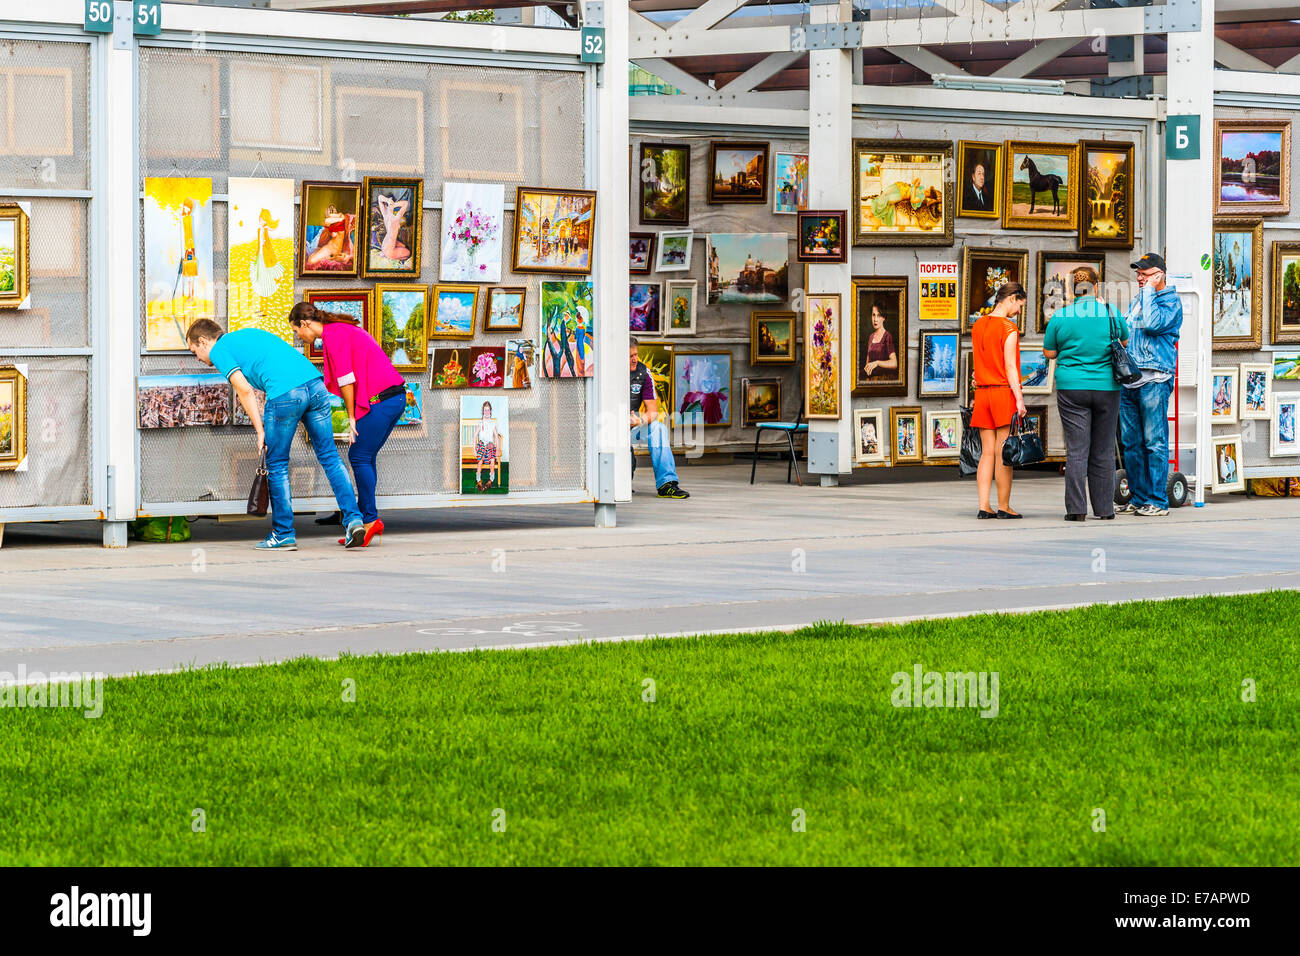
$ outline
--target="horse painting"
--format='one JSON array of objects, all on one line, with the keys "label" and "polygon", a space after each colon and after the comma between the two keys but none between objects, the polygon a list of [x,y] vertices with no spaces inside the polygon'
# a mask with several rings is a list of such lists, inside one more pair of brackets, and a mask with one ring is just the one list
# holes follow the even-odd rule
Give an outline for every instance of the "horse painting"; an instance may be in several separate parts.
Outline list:
[{"label": "horse painting", "polygon": [[1025,155],[1019,167],[1021,171],[1028,171],[1031,199],[1029,212],[1030,216],[1035,213],[1037,193],[1051,191],[1053,204],[1052,215],[1058,217],[1062,212],[1059,191],[1064,182],[1061,176],[1054,174],[1042,175],[1030,155]]}]

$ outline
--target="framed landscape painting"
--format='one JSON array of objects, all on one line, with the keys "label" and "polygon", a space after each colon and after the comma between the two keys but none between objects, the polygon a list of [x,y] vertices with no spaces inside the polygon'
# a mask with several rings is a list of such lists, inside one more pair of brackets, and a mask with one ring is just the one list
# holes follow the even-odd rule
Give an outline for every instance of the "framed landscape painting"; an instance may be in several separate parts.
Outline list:
[{"label": "framed landscape painting", "polygon": [[710,143],[709,175],[707,197],[708,204],[749,203],[767,203],[768,164],[769,144],[765,142],[737,142],[715,141]]},{"label": "framed landscape painting", "polygon": [[1023,394],[1050,394],[1053,386],[1053,360],[1046,359],[1042,344],[1032,345],[1020,344],[1021,387]]},{"label": "framed landscape painting", "polygon": [[1261,219],[1216,219],[1214,223],[1212,316],[1213,348],[1223,350],[1255,350],[1261,346],[1263,289],[1261,288],[1263,231]]},{"label": "framed landscape painting", "polygon": [[953,184],[948,177],[953,151],[951,142],[894,140],[854,140],[853,165],[854,204],[853,239],[854,245],[951,245],[954,240]]},{"label": "framed landscape painting", "polygon": [[967,218],[999,219],[1001,204],[1000,160],[1002,144],[959,140],[958,147],[958,168],[961,180],[957,195],[957,216]]},{"label": "framed landscape painting", "polygon": [[751,365],[766,364],[789,364],[795,362],[795,333],[797,317],[795,312],[751,312],[750,361]]},{"label": "framed landscape painting", "polygon": [[1300,342],[1300,242],[1280,242],[1274,242],[1272,266],[1273,286],[1271,317],[1272,343],[1291,343]]},{"label": "framed landscape painting", "polygon": [[26,377],[17,367],[0,367],[0,471],[15,470],[27,455],[27,420]]},{"label": "framed landscape painting", "polygon": [[730,401],[732,357],[729,352],[686,352],[674,351],[673,356],[673,381],[674,409],[680,422],[699,424],[709,427],[729,426],[732,419]]},{"label": "framed landscape painting", "polygon": [[220,372],[166,375],[140,375],[137,380],[138,427],[142,429],[202,426],[221,426],[231,424],[231,385]]},{"label": "framed landscape painting", "polygon": [[1039,332],[1044,332],[1051,318],[1056,312],[1072,303],[1080,295],[1098,295],[1100,290],[1091,288],[1075,274],[1078,269],[1086,267],[1095,270],[1103,282],[1105,278],[1105,256],[1101,254],[1076,254],[1039,251],[1038,256],[1038,277],[1040,296],[1037,327]]},{"label": "framed landscape painting", "polygon": [[428,327],[428,338],[473,338],[480,289],[479,285],[449,284],[438,284],[433,287],[431,310],[431,321]]},{"label": "framed landscape painting", "polygon": [[1004,145],[1002,184],[1002,226],[1006,229],[1059,230],[1075,231],[1078,227],[1079,211],[1079,166],[1080,148],[1078,144],[1022,142],[1009,140]]},{"label": "framed landscape painting", "polygon": [[698,291],[698,282],[694,279],[686,280],[667,280],[664,295],[666,301],[665,316],[662,331],[664,335],[694,335],[696,331],[696,315]]},{"label": "framed landscape painting", "polygon": [[658,238],[658,251],[655,261],[655,270],[663,272],[674,272],[689,271],[690,267],[693,242],[693,230],[665,230],[660,232]]},{"label": "framed landscape painting", "polygon": [[[381,284],[376,285],[374,292],[374,323],[373,336],[398,371],[423,371],[427,366],[429,287],[422,284]],[[471,311],[470,324],[472,332],[473,316]]]},{"label": "framed landscape painting", "polygon": [[521,186],[517,188],[513,248],[513,272],[590,274],[593,266],[593,243],[595,219],[596,192],[588,190],[559,190]]},{"label": "framed landscape painting", "polygon": [[890,411],[890,438],[891,460],[893,465],[919,463],[923,462],[922,449],[922,408],[914,406],[891,406]]},{"label": "framed landscape painting", "polygon": [[724,302],[763,303],[784,301],[788,296],[789,236],[785,233],[760,234],[710,234],[707,239],[708,265],[708,303]]},{"label": "framed landscape painting", "polygon": [[524,307],[526,299],[526,287],[520,286],[515,287],[497,286],[487,290],[487,306],[484,313],[483,331],[487,332],[520,331],[523,326]]},{"label": "framed landscape painting", "polygon": [[804,331],[805,353],[804,375],[805,391],[805,416],[809,419],[839,419],[841,415],[841,353],[843,338],[843,316],[839,294],[810,294],[805,296],[805,324]]},{"label": "framed landscape painting", "polygon": [[17,203],[0,203],[0,309],[15,309],[22,305],[28,296],[30,279],[29,218],[23,207]]},{"label": "framed landscape painting", "polygon": [[357,252],[358,219],[362,202],[362,186],[357,183],[305,181],[301,183],[299,214],[299,277],[322,277],[355,278],[361,275]]},{"label": "framed landscape painting", "polygon": [[886,421],[884,410],[880,408],[859,408],[853,410],[854,461],[861,463],[879,463],[885,460]]},{"label": "framed landscape painting", "polygon": [[779,421],[781,417],[782,399],[781,380],[774,378],[745,378],[741,380],[742,388],[743,409],[742,422],[743,427],[751,427],[760,423]]},{"label": "framed landscape painting", "polygon": [[1030,295],[1019,317],[1019,329],[1022,335],[1026,331],[1031,302],[1028,279],[1028,249],[976,248],[968,246],[963,248],[962,267],[962,314],[961,331],[965,334],[979,317],[991,310],[998,290],[1007,281],[1019,281]]},{"label": "framed landscape painting", "polygon": [[1102,141],[1085,141],[1082,145],[1082,181],[1080,190],[1079,243],[1081,249],[1132,249],[1134,244],[1134,182],[1135,172],[1133,143]]},{"label": "framed landscape painting", "polygon": [[958,357],[959,335],[958,331],[938,332],[925,330],[920,333],[918,352],[919,373],[918,378],[918,397],[956,397],[958,393]]},{"label": "framed landscape painting", "polygon": [[640,220],[642,224],[674,224],[685,225],[689,222],[690,196],[690,145],[662,143],[642,143],[640,149],[639,181],[641,189]]},{"label": "framed landscape painting", "polygon": [[845,237],[846,212],[842,210],[832,211],[798,211],[796,223],[796,260],[806,263],[843,263],[847,261],[847,245]]},{"label": "framed landscape painting", "polygon": [[853,395],[905,396],[908,392],[907,368],[908,306],[907,301],[908,277],[871,276],[852,279],[853,297],[852,319]]},{"label": "framed landscape painting", "polygon": [[1290,212],[1291,164],[1291,120],[1261,118],[1215,120],[1215,215],[1284,215]]},{"label": "framed landscape painting", "polygon": [[[419,179],[394,179],[367,177],[363,181],[365,251],[360,265],[364,277],[418,277],[420,273],[421,239],[423,208],[423,181]],[[485,281],[496,281],[499,277],[499,239],[500,225],[497,221],[498,249],[498,275]],[[446,189],[456,184],[447,183],[444,188],[446,197]]]},{"label": "framed landscape painting", "polygon": [[793,214],[807,207],[809,186],[808,181],[809,159],[808,153],[776,152],[774,156],[774,199],[773,212],[777,214]]}]

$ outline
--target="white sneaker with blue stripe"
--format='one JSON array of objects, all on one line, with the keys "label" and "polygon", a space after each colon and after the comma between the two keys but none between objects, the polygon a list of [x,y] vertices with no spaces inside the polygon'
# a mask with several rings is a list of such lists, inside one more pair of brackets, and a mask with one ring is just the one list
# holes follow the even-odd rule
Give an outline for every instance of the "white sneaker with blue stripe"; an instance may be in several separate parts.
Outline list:
[{"label": "white sneaker with blue stripe", "polygon": [[277,537],[273,531],[266,539],[254,546],[256,550],[273,551],[297,551],[296,537]]}]

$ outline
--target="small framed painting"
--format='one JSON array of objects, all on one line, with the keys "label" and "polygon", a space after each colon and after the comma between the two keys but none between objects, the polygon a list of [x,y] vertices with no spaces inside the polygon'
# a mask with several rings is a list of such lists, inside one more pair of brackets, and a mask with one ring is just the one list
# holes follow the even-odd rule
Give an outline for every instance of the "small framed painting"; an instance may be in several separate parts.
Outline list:
[{"label": "small framed painting", "polygon": [[22,205],[15,203],[0,203],[0,309],[18,309],[28,298],[30,278],[29,218]]},{"label": "small framed painting", "polygon": [[1026,406],[1026,423],[1039,437],[1044,451],[1048,446],[1048,406],[1041,404]]},{"label": "small framed painting", "polygon": [[[372,294],[370,290],[356,289],[352,290],[303,290],[303,301],[311,304],[321,311],[344,315],[352,319],[362,328],[374,334],[371,322]],[[295,336],[295,345],[304,348],[304,355],[317,364],[323,363],[324,357],[323,344],[320,338],[304,343]]]},{"label": "small framed painting", "polygon": [[629,331],[657,334],[661,331],[662,285],[657,282],[640,282],[629,284]]},{"label": "small framed painting", "polygon": [[1300,439],[1297,435],[1297,418],[1300,414],[1300,393],[1272,393],[1270,427],[1270,456],[1285,456],[1300,455]]},{"label": "small framed painting", "polygon": [[364,256],[361,262],[361,274],[366,277],[418,277],[420,273],[423,205],[423,181],[419,179],[393,179],[366,177],[363,184],[365,208],[364,219]]},{"label": "small framed painting", "polygon": [[1214,463],[1211,491],[1217,493],[1224,492],[1245,491],[1245,478],[1242,469],[1242,440],[1240,434],[1214,436],[1211,440],[1212,459]]},{"label": "small framed painting", "polygon": [[655,232],[635,232],[630,234],[629,241],[629,273],[637,275],[649,274],[652,270],[654,262]]},{"label": "small framed painting", "polygon": [[1213,348],[1217,350],[1258,350],[1262,340],[1262,262],[1263,228],[1261,219],[1215,219],[1214,224],[1212,318]]},{"label": "small framed painting", "polygon": [[962,430],[962,419],[960,410],[950,410],[930,411],[926,413],[925,456],[926,460],[941,460],[960,457]]},{"label": "small framed painting", "polygon": [[468,375],[472,362],[471,349],[466,346],[457,348],[436,347],[432,351],[430,387],[435,389],[444,388],[465,388],[469,386]]},{"label": "small framed painting", "polygon": [[1040,306],[1038,312],[1038,332],[1045,332],[1047,324],[1056,312],[1069,305],[1081,295],[1099,295],[1101,290],[1094,287],[1085,274],[1079,273],[1082,268],[1096,271],[1101,282],[1105,279],[1105,254],[1078,254],[1047,252],[1039,251],[1038,256],[1038,278],[1040,294]]},{"label": "small framed painting", "polygon": [[1239,389],[1239,419],[1267,420],[1270,416],[1271,412],[1272,379],[1273,367],[1271,363],[1244,363],[1240,366]]},{"label": "small framed painting", "polygon": [[877,463],[885,461],[884,441],[885,437],[885,426],[884,410],[880,408],[859,408],[853,410],[854,461],[861,463]]},{"label": "small framed painting", "polygon": [[518,331],[522,329],[527,288],[523,286],[514,287],[498,286],[487,289],[487,305],[484,315],[483,331],[488,332]]},{"label": "small framed painting", "polygon": [[962,401],[963,405],[967,407],[973,406],[976,394],[973,355],[973,349],[967,348],[962,351],[962,380],[963,384]]},{"label": "small framed painting", "polygon": [[838,419],[842,416],[841,403],[841,362],[843,335],[843,318],[840,295],[818,293],[805,296],[804,358],[805,416],[809,419]]},{"label": "small framed painting", "polygon": [[1134,244],[1134,144],[1115,141],[1085,141],[1082,145],[1082,179],[1080,188],[1079,243],[1081,249],[1132,249]]},{"label": "small framed painting", "polygon": [[429,326],[428,338],[473,338],[480,288],[476,285],[454,284],[438,284],[433,287],[432,304],[432,321]]},{"label": "small framed painting", "polygon": [[956,397],[958,393],[958,359],[959,335],[957,331],[938,332],[925,330],[920,332],[918,352],[919,375],[918,382],[918,397]]},{"label": "small framed painting", "polygon": [[[0,367],[0,471],[16,470],[27,456],[27,414],[26,377],[17,367]],[[224,400],[229,401],[229,385],[223,392]]]},{"label": "small framed painting", "polygon": [[1273,377],[1275,381],[1285,381],[1300,380],[1300,352],[1292,352],[1288,353],[1276,352],[1272,354],[1273,368]]},{"label": "small framed painting", "polygon": [[[966,333],[978,318],[992,310],[997,291],[1007,281],[1021,282],[1029,295],[1028,270],[1029,254],[1027,249],[1013,248],[973,248],[967,245],[962,252],[962,332]],[[1026,303],[1019,316],[1019,332],[1025,334],[1032,296]]]},{"label": "small framed painting", "polygon": [[774,157],[774,200],[773,213],[778,214],[793,214],[807,207],[809,187],[808,183],[809,157],[808,153],[775,152]]},{"label": "small framed painting", "polygon": [[890,410],[890,436],[892,465],[922,463],[923,459],[921,447],[922,408],[914,406],[892,406]]},{"label": "small framed painting", "polygon": [[698,293],[698,282],[694,279],[687,280],[668,280],[665,284],[666,317],[662,329],[663,335],[694,335],[696,331],[696,312]]},{"label": "small framed painting", "polygon": [[782,399],[781,380],[774,378],[745,378],[741,380],[742,387],[743,409],[742,423],[744,427],[751,427],[760,423],[779,421],[781,417]]},{"label": "small framed painting", "polygon": [[658,235],[658,249],[655,265],[656,271],[667,272],[689,271],[693,244],[693,230],[663,230]]},{"label": "small framed painting", "polygon": [[301,185],[299,213],[299,277],[356,278],[360,273],[357,245],[358,221],[362,199],[362,184],[338,182],[304,181]]},{"label": "small framed painting", "polygon": [[958,141],[958,168],[962,177],[958,198],[957,217],[992,219],[999,219],[1001,202],[1000,159],[1002,144],[970,141]]},{"label": "small framed painting", "polygon": [[1239,379],[1239,369],[1235,367],[1216,367],[1211,369],[1211,413],[1210,418],[1212,424],[1230,424],[1238,421]]},{"label": "small framed painting", "polygon": [[817,210],[813,211],[798,211],[797,217],[796,261],[807,263],[843,263],[847,261],[847,247],[845,236],[846,210]]},{"label": "small framed painting", "polygon": [[667,143],[642,143],[640,147],[640,175],[641,189],[640,224],[687,224],[689,219],[690,197],[690,146]]},{"label": "small framed painting", "polygon": [[1216,161],[1215,166],[1215,215],[1284,215],[1290,212],[1291,120],[1250,118],[1215,120]]},{"label": "small framed painting", "polygon": [[506,364],[506,373],[504,387],[508,389],[526,389],[532,387],[533,370],[537,356],[536,343],[531,339],[508,339],[505,346]]},{"label": "small framed painting", "polygon": [[1273,279],[1273,290],[1271,315],[1273,344],[1300,342],[1300,242],[1278,242],[1273,243],[1272,275]]},{"label": "small framed painting", "polygon": [[741,142],[715,141],[710,143],[709,175],[707,197],[708,204],[752,203],[761,204],[767,201],[768,164],[769,146],[768,142]]},{"label": "small framed painting", "polygon": [[1023,394],[1039,394],[1046,395],[1052,393],[1054,363],[1046,358],[1041,344],[1033,345],[1020,344],[1021,385]]},{"label": "small framed painting", "polygon": [[750,364],[789,364],[795,362],[795,333],[797,318],[795,312],[751,312]]},{"label": "small framed painting", "polygon": [[[421,284],[380,284],[375,286],[372,335],[398,371],[424,371],[427,367],[429,286]],[[469,318],[472,332],[473,316]]]},{"label": "small framed painting", "polygon": [[1002,184],[1002,228],[1007,229],[1058,230],[1077,231],[1079,216],[1079,166],[1080,148],[1078,144],[1022,142],[1009,140],[1004,145]]},{"label": "small framed painting", "polygon": [[588,275],[592,272],[593,262],[596,192],[588,190],[562,190],[519,186],[516,192],[513,247],[513,271],[517,273],[554,273]]},{"label": "small framed painting", "polygon": [[853,146],[853,184],[854,190],[853,245],[952,245],[954,240],[954,209],[951,173],[953,147],[950,141],[855,140]]}]

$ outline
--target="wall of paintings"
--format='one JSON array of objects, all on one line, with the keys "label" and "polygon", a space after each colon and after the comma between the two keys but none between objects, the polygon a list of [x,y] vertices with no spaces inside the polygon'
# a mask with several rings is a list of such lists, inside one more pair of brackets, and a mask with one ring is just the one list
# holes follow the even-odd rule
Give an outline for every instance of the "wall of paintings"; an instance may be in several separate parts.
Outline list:
[{"label": "wall of paintings", "polygon": [[[594,194],[585,191],[584,78],[581,72],[476,67],[438,63],[142,48],[140,64],[140,164],[144,262],[140,323],[141,497],[145,503],[243,500],[257,461],[243,410],[224,411],[193,377],[211,371],[194,360],[177,338],[195,317],[208,314],[228,329],[256,326],[281,336],[320,362],[318,344],[296,342],[285,316],[297,300],[361,317],[407,380],[409,413],[390,438],[380,479],[380,495],[580,491],[586,487],[587,383],[592,364],[594,310],[590,290]],[[477,428],[487,400],[507,455],[475,479],[474,443],[464,444],[463,398],[469,394]],[[292,450],[290,474],[294,496],[329,494],[301,435]],[[153,407],[170,394],[180,395],[184,413]],[[185,249],[194,248],[196,267],[186,270]]]},{"label": "wall of paintings", "polygon": [[1214,337],[1210,405],[1215,490],[1243,489],[1246,470],[1273,476],[1300,475],[1300,443],[1297,439],[1296,413],[1300,410],[1300,211],[1295,192],[1300,163],[1291,138],[1300,124],[1300,111],[1266,107],[1217,107],[1215,113],[1215,211],[1212,318]]},{"label": "wall of paintings", "polygon": [[33,508],[65,517],[92,514],[92,429],[97,412],[91,378],[89,300],[91,267],[96,254],[88,240],[91,199],[67,197],[66,193],[91,188],[90,49],[86,43],[30,39],[8,39],[0,69],[0,524],[6,511]]}]

